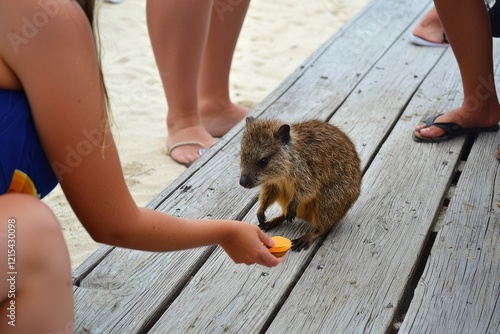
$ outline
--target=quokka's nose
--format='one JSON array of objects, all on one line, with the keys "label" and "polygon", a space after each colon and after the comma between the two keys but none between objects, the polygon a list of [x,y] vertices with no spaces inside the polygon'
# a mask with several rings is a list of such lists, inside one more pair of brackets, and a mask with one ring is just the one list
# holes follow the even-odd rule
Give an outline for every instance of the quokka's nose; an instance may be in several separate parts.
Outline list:
[{"label": "quokka's nose", "polygon": [[246,188],[252,188],[253,186],[253,185],[249,177],[245,175],[242,175],[240,178],[240,185]]}]

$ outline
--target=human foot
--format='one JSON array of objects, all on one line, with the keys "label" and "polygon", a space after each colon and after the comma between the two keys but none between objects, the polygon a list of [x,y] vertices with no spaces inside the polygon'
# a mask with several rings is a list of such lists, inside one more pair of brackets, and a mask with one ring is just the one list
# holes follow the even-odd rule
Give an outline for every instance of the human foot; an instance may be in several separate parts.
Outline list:
[{"label": "human foot", "polygon": [[195,161],[203,154],[205,149],[207,149],[215,143],[215,139],[207,133],[203,127],[199,126],[192,126],[178,130],[170,130],[167,139],[167,148],[169,156],[175,161],[187,167],[191,165]]},{"label": "human foot", "polygon": [[462,107],[436,117],[429,117],[428,119],[421,122],[416,126],[413,134],[416,141],[425,142],[425,141],[434,142],[444,141],[454,136],[454,132],[459,135],[469,132],[494,131],[498,130],[498,123],[500,120],[500,112],[488,113],[475,112],[472,114]]},{"label": "human foot", "polygon": [[496,152],[496,157],[499,161],[500,159],[500,143],[497,147]]},{"label": "human foot", "polygon": [[415,44],[425,46],[449,46],[447,39],[435,8],[432,8],[426,15],[415,27],[412,32],[410,36],[410,40]]},{"label": "human foot", "polygon": [[[413,44],[421,46],[434,47],[445,47],[449,46],[449,43],[444,33],[442,33],[440,39],[435,37],[431,37],[430,40],[426,39],[427,38],[420,37],[414,33],[413,32],[410,36],[410,40]],[[431,40],[439,40],[438,42],[435,42]]]},{"label": "human foot", "polygon": [[248,110],[232,103],[224,104],[206,102],[201,104],[200,113],[203,125],[207,132],[214,137],[221,137],[224,135],[240,121],[247,116]]}]

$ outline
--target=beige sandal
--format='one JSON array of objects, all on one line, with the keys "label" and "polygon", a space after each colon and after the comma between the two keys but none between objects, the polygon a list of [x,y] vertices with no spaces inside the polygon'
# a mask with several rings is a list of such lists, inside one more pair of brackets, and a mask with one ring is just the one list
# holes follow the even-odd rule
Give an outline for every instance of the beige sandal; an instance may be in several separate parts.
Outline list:
[{"label": "beige sandal", "polygon": [[184,146],[195,145],[200,146],[200,148],[198,152],[199,156],[202,156],[206,151],[205,147],[204,146],[201,142],[195,141],[184,141],[175,144],[170,147],[167,147],[167,153],[174,161],[187,167],[188,167],[195,161],[186,163],[177,160],[172,157],[171,154],[175,149]]}]

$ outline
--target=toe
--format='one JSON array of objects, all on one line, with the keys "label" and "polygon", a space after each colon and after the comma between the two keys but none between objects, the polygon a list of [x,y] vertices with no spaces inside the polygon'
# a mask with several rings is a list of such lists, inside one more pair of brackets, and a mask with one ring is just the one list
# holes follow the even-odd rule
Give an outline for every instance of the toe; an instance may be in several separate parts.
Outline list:
[{"label": "toe", "polygon": [[426,125],[425,122],[421,122],[415,126],[415,131],[419,132],[420,130],[424,129]]},{"label": "toe", "polygon": [[188,166],[195,162],[200,156],[199,151],[200,153],[200,146],[195,144],[192,145],[186,144],[184,145],[178,146],[170,150],[169,153],[170,157],[175,161],[183,165]]},{"label": "toe", "polygon": [[416,131],[420,134],[416,136],[426,138],[436,138],[441,136],[445,134],[445,131],[435,126],[431,126],[429,127],[423,128],[419,131]]}]

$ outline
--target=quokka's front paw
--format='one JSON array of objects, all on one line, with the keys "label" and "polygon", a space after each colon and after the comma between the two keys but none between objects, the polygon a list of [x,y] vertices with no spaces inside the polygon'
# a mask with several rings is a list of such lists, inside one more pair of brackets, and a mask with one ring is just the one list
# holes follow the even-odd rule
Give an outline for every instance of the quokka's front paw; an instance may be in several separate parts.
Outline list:
[{"label": "quokka's front paw", "polygon": [[288,206],[286,210],[285,220],[291,223],[293,222],[293,221],[296,217],[297,206],[295,203],[295,201],[292,201]]},{"label": "quokka's front paw", "polygon": [[309,239],[309,238],[302,236],[302,237],[292,240],[292,250],[298,252],[308,249],[311,244],[311,242]]},{"label": "quokka's front paw", "polygon": [[270,229],[270,227],[268,223],[269,222],[259,222],[259,223],[258,227],[259,226],[261,230],[266,231]]},{"label": "quokka's front paw", "polygon": [[293,221],[296,217],[296,216],[295,212],[288,212],[285,219],[287,221],[290,223],[294,222]]},{"label": "quokka's front paw", "polygon": [[263,225],[267,225],[265,213],[263,212],[258,212],[257,215],[257,219],[258,217],[259,224]]}]

